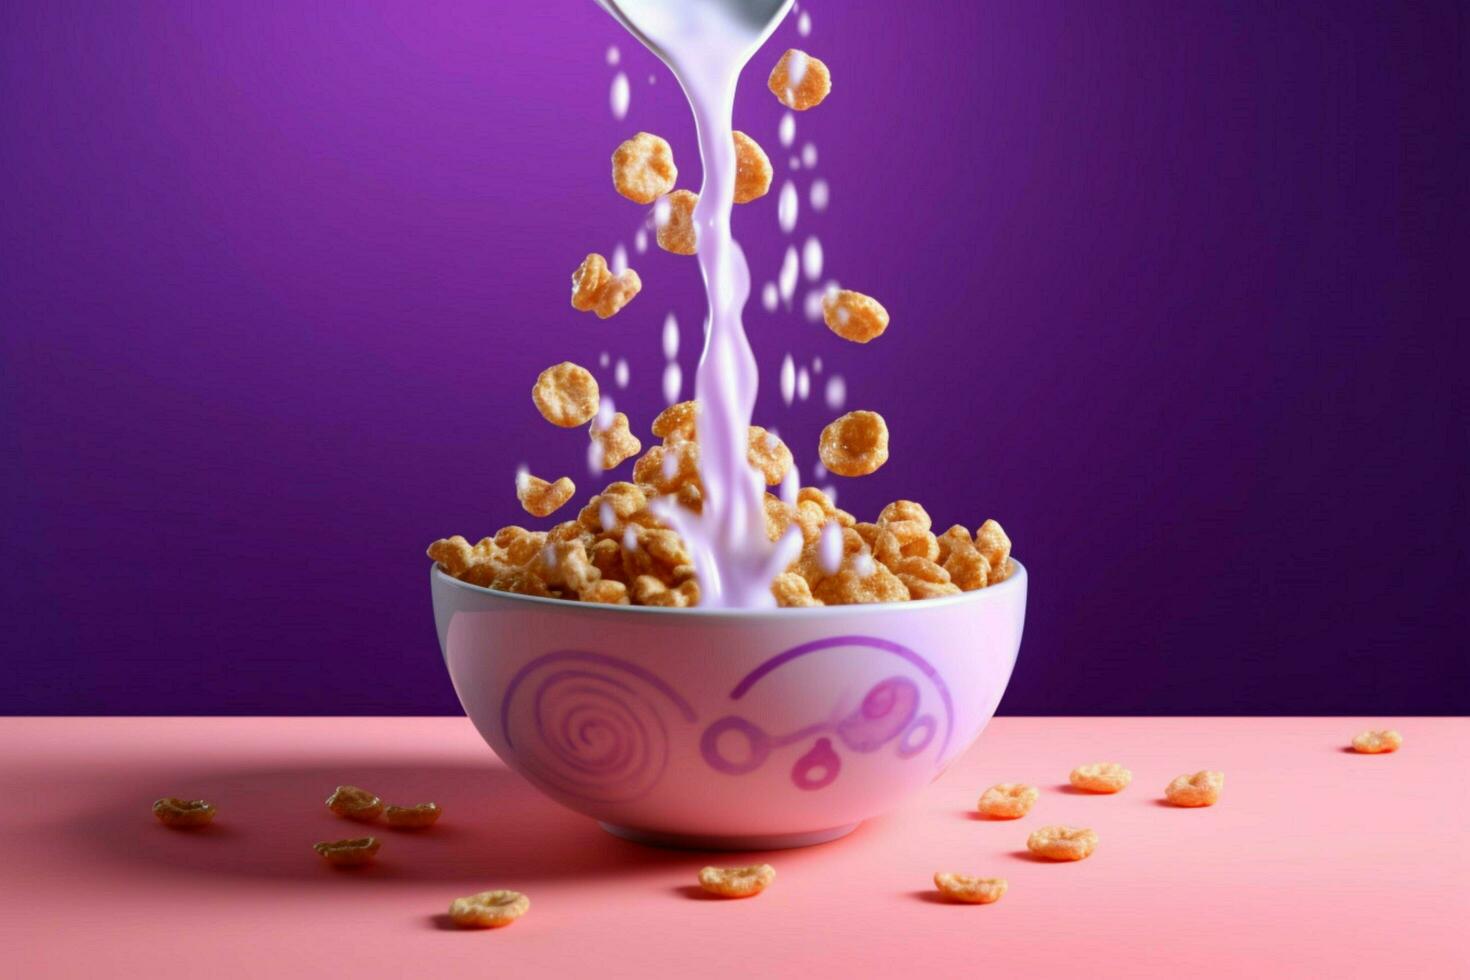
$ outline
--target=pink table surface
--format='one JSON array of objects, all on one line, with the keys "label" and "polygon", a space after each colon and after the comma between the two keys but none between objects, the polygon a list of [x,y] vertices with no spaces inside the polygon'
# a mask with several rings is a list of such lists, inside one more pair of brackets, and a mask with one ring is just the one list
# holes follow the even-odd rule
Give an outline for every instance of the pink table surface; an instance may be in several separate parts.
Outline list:
[{"label": "pink table surface", "polygon": [[[0,719],[0,881],[0,974],[7,976],[127,976],[187,971],[213,977],[321,976],[891,976],[1224,975],[1329,977],[1470,975],[1470,846],[1468,842],[1470,722],[1464,719],[1002,718],[923,796],[841,841],[803,850],[715,857],[716,863],[768,859],[779,875],[765,895],[746,901],[705,900],[692,884],[708,854],[651,849],[607,836],[594,823],[544,800],[495,758],[464,719],[111,719]],[[329,815],[320,801],[341,781],[365,785],[392,801],[438,800],[446,811],[440,826],[423,834],[386,831],[378,866],[351,873],[324,867],[309,845],[362,831]],[[518,924],[493,932],[457,932],[443,915],[452,897],[498,886],[527,892],[533,908]],[[1077,864],[1038,863],[1023,848],[1029,830],[1051,821],[1094,827],[1101,839],[1094,857]],[[993,907],[954,906],[937,901],[929,879],[939,869],[1007,877],[1011,891]],[[978,819],[971,807],[985,785],[1018,779],[1043,789],[1031,816],[1011,823]],[[1225,798],[1215,808],[1183,811],[1160,802],[1170,777],[1203,767],[1227,772]],[[219,806],[217,826],[200,833],[171,832],[154,822],[149,805],[159,795],[205,797]],[[1064,786],[1072,765],[1115,759],[1134,769],[1134,785],[1117,797],[1084,796]],[[1359,756],[1344,749],[1348,737],[1366,726],[1399,728],[1407,743],[1397,755]]]}]

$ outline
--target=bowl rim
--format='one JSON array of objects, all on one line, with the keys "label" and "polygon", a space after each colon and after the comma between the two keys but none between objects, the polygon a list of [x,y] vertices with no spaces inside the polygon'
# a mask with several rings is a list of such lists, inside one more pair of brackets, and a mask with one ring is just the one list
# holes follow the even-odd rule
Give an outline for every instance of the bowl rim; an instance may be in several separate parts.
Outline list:
[{"label": "bowl rim", "polygon": [[531,596],[500,591],[462,581],[444,572],[436,562],[431,562],[431,586],[452,587],[507,602],[546,607],[547,611],[558,609],[572,614],[634,616],[657,616],[706,620],[719,619],[747,622],[753,619],[783,620],[804,617],[811,618],[826,615],[862,615],[905,611],[916,612],[973,602],[978,602],[1024,588],[1028,571],[1021,562],[1011,557],[1015,569],[1004,582],[951,596],[899,602],[765,609],[736,609],[680,608],[592,603],[549,597]]}]

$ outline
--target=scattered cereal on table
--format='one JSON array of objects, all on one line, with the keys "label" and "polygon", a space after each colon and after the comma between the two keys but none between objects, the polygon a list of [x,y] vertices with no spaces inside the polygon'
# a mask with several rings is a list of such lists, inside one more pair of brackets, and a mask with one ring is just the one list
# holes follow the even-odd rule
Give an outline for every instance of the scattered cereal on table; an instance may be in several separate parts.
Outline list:
[{"label": "scattered cereal on table", "polygon": [[697,254],[697,231],[693,218],[693,211],[699,200],[698,194],[688,190],[676,190],[663,199],[657,212],[656,240],[659,247],[674,254],[693,255]]},{"label": "scattered cereal on table", "polygon": [[1357,752],[1367,754],[1391,753],[1397,751],[1401,746],[1403,742],[1402,736],[1395,730],[1369,730],[1360,733],[1352,739],[1352,748]]},{"label": "scattered cereal on table", "polygon": [[625,413],[616,412],[606,427],[600,429],[595,418],[589,430],[591,439],[599,445],[598,457],[604,470],[612,469],[641,451],[641,442],[630,430],[628,418]]},{"label": "scattered cereal on table", "polygon": [[442,809],[437,803],[427,802],[411,806],[387,805],[383,811],[383,818],[385,823],[393,827],[407,829],[419,829],[434,825],[442,814]]},{"label": "scattered cereal on table", "polygon": [[522,473],[517,476],[516,487],[517,498],[526,512],[537,517],[547,517],[566,503],[575,494],[575,485],[569,477],[562,477],[551,483],[528,473]]},{"label": "scattered cereal on table", "polygon": [[1165,790],[1165,798],[1171,804],[1182,807],[1200,807],[1211,806],[1218,802],[1225,778],[1223,773],[1218,771],[1200,771],[1192,775],[1185,774],[1177,777],[1169,783]]},{"label": "scattered cereal on table", "polygon": [[1000,899],[1008,890],[1008,881],[1003,878],[985,878],[955,873],[941,873],[934,874],[934,883],[941,894],[952,901],[973,904],[991,904]]},{"label": "scattered cereal on table", "polygon": [[887,462],[889,455],[887,426],[882,416],[870,411],[850,411],[823,428],[819,442],[819,455],[824,466],[831,472],[841,476],[854,477],[871,474]]},{"label": "scattered cereal on table", "polygon": [[1098,842],[1097,833],[1091,829],[1070,827],[1061,825],[1049,825],[1036,830],[1028,837],[1027,847],[1034,854],[1055,861],[1078,861],[1086,858],[1094,852]]},{"label": "scattered cereal on table", "polygon": [[852,342],[865,344],[883,334],[889,325],[889,315],[884,307],[872,297],[850,290],[831,290],[822,297],[822,309],[824,322],[834,334]]},{"label": "scattered cereal on table", "polygon": [[163,824],[171,828],[180,829],[201,827],[212,823],[217,807],[203,800],[187,800],[175,797],[167,797],[156,800],[152,807],[153,814]]},{"label": "scattered cereal on table", "polygon": [[644,205],[652,204],[656,199],[673,189],[678,173],[668,141],[650,133],[640,132],[618,146],[612,156],[612,176],[614,185],[619,194],[636,203]]},{"label": "scattered cereal on table", "polygon": [[596,380],[590,371],[572,362],[562,362],[541,371],[533,387],[532,398],[539,412],[546,420],[559,427],[572,428],[585,424],[595,416],[600,404],[600,391]]},{"label": "scattered cereal on table", "polygon": [[777,62],[768,79],[768,86],[782,104],[793,110],[802,111],[815,107],[825,99],[831,90],[831,75],[825,63],[797,49],[788,49]]},{"label": "scattered cereal on table", "polygon": [[380,841],[372,836],[317,843],[312,847],[325,861],[335,866],[357,866],[365,864],[373,860],[380,849]]},{"label": "scattered cereal on table", "polygon": [[988,788],[981,796],[977,804],[978,813],[993,819],[1017,819],[1027,815],[1039,798],[1039,792],[1036,787],[1021,783],[1001,783]]},{"label": "scattered cereal on table", "polygon": [[735,181],[734,202],[738,204],[748,203],[762,197],[768,193],[773,177],[773,168],[767,155],[757,142],[743,132],[736,130],[734,134],[734,139],[737,169]]},{"label": "scattered cereal on table", "polygon": [[462,928],[497,928],[509,925],[527,912],[530,906],[529,898],[520,892],[505,890],[490,890],[453,900],[449,907],[449,917],[454,924]]},{"label": "scattered cereal on table", "polygon": [[698,875],[699,884],[706,892],[724,897],[735,898],[754,896],[762,892],[775,877],[776,871],[769,863],[745,867],[723,868],[708,866],[701,869]]},{"label": "scattered cereal on table", "polygon": [[1105,762],[1080,765],[1069,774],[1070,785],[1088,792],[1102,794],[1111,794],[1119,792],[1128,786],[1132,778],[1132,772],[1118,763]]},{"label": "scattered cereal on table", "polygon": [[329,810],[338,816],[362,822],[372,822],[380,816],[383,810],[383,803],[379,797],[366,790],[351,785],[341,785],[324,801]]}]

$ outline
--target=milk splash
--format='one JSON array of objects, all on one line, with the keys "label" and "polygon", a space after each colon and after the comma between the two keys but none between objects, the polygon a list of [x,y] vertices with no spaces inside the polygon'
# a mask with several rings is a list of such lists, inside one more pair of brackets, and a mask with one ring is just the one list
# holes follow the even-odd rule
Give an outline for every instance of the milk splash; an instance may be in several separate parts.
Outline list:
[{"label": "milk splash", "polygon": [[801,547],[800,530],[793,528],[774,546],[766,536],[763,480],[747,462],[747,441],[758,385],[757,365],[740,317],[750,291],[749,268],[730,228],[736,166],[733,139],[733,107],[737,80],[743,67],[790,9],[793,0],[598,0],[602,5],[671,68],[688,98],[695,117],[704,178],[693,217],[698,237],[698,257],[709,306],[705,345],[695,376],[695,395],[701,407],[698,425],[704,495],[701,515],[661,500],[659,514],[678,531],[692,551],[701,589],[701,606],[721,608],[759,608],[775,606],[769,582],[795,558]]}]

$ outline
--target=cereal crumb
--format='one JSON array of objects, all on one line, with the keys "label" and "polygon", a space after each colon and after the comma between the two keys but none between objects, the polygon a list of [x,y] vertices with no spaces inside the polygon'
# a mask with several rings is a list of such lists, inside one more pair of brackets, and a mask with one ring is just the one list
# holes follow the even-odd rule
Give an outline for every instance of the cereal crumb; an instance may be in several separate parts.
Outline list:
[{"label": "cereal crumb", "polygon": [[761,893],[775,877],[775,870],[769,863],[745,867],[723,868],[708,866],[701,869],[698,876],[699,885],[708,893],[732,898],[747,897]]},{"label": "cereal crumb", "polygon": [[375,857],[380,848],[380,841],[372,836],[317,843],[312,847],[324,860],[335,866],[356,866],[368,863]]},{"label": "cereal crumb", "polygon": [[442,814],[442,809],[437,803],[427,802],[411,806],[387,805],[383,811],[383,820],[390,826],[408,829],[424,828],[434,825]]},{"label": "cereal crumb", "polygon": [[667,214],[659,223],[656,232],[657,244],[666,251],[682,255],[695,255],[697,251],[697,232],[693,218],[693,212],[699,200],[698,194],[688,190],[677,190],[666,196]]},{"label": "cereal crumb", "polygon": [[561,477],[553,483],[524,472],[517,479],[516,494],[525,512],[537,517],[547,517],[566,503],[575,494],[575,485],[569,477]]},{"label": "cereal crumb", "polygon": [[804,111],[821,103],[831,91],[831,75],[825,63],[797,49],[788,49],[780,58],[769,76],[768,86],[782,104],[795,111]]},{"label": "cereal crumb", "polygon": [[973,904],[990,904],[1000,899],[1008,890],[1008,881],[1003,878],[984,878],[955,873],[936,873],[933,880],[940,893],[952,901]]},{"label": "cereal crumb", "polygon": [[599,428],[595,419],[591,424],[590,433],[591,439],[600,445],[601,468],[608,471],[641,452],[641,442],[630,430],[628,418],[625,413],[616,412],[607,428]]},{"label": "cereal crumb", "polygon": [[1093,763],[1076,767],[1070,774],[1069,779],[1072,786],[1092,793],[1111,794],[1119,792],[1128,786],[1132,778],[1132,772],[1118,763]]},{"label": "cereal crumb", "polygon": [[572,362],[562,362],[541,371],[533,387],[532,398],[539,412],[546,420],[559,427],[572,428],[585,424],[595,416],[600,404],[600,391],[595,377],[586,369]]},{"label": "cereal crumb", "polygon": [[1201,807],[1214,805],[1218,800],[1224,784],[1224,773],[1216,771],[1199,771],[1192,775],[1180,775],[1168,784],[1165,790],[1165,796],[1168,802],[1176,806],[1185,807]]},{"label": "cereal crumb", "polygon": [[371,822],[377,819],[383,811],[383,803],[379,797],[363,789],[353,786],[343,785],[337,787],[325,802],[329,810],[338,816],[363,822]]},{"label": "cereal crumb", "polygon": [[497,928],[509,925],[527,912],[530,906],[529,898],[520,892],[505,890],[491,890],[452,900],[449,909],[449,917],[454,924],[462,928]]},{"label": "cereal crumb", "polygon": [[203,800],[189,800],[173,797],[157,799],[152,806],[153,815],[164,825],[175,829],[201,827],[212,823],[217,807]]},{"label": "cereal crumb", "polygon": [[645,132],[639,132],[618,146],[612,156],[612,176],[614,185],[619,194],[636,203],[644,205],[652,204],[656,199],[673,189],[678,173],[669,143],[661,137]]},{"label": "cereal crumb", "polygon": [[1058,861],[1078,861],[1090,856],[1094,851],[1098,842],[1097,833],[1091,829],[1066,827],[1062,825],[1049,825],[1036,830],[1028,837],[1027,846],[1031,852],[1047,859]]},{"label": "cereal crumb", "polygon": [[871,474],[887,462],[889,455],[887,426],[882,416],[870,411],[858,411],[848,412],[823,428],[819,442],[819,455],[824,466],[831,472],[842,476],[853,477]]},{"label": "cereal crumb", "polygon": [[1369,730],[1360,733],[1352,739],[1352,748],[1357,752],[1367,754],[1389,753],[1397,751],[1401,746],[1403,742],[1402,736],[1395,730]]},{"label": "cereal crumb", "polygon": [[887,311],[878,301],[867,295],[850,290],[831,290],[822,299],[823,320],[831,331],[844,339],[857,343],[864,344],[883,334],[888,327],[890,319]]},{"label": "cereal crumb", "polygon": [[977,805],[978,812],[993,819],[1017,819],[1027,815],[1039,798],[1039,791],[1035,786],[1019,783],[1001,783],[988,788],[981,796]]},{"label": "cereal crumb", "polygon": [[768,193],[773,177],[773,167],[767,155],[757,142],[743,132],[736,130],[734,136],[737,170],[735,181],[734,202],[738,204],[748,203],[762,197]]}]

